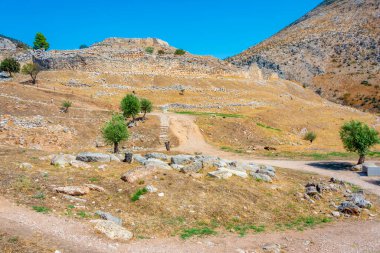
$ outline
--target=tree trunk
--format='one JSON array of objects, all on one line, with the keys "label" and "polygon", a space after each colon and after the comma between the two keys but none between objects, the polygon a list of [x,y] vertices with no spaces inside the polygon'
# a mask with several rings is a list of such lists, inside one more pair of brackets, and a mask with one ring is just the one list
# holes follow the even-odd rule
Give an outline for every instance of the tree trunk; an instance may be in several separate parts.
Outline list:
[{"label": "tree trunk", "polygon": [[115,142],[114,145],[114,153],[118,153],[119,151],[119,146],[118,148],[119,145],[120,144]]},{"label": "tree trunk", "polygon": [[13,76],[11,71],[9,71],[9,77],[12,77]]},{"label": "tree trunk", "polygon": [[146,111],[144,111],[143,119],[145,119],[146,113]]},{"label": "tree trunk", "polygon": [[358,166],[360,164],[363,164],[365,161],[365,155],[360,155],[358,162]]}]

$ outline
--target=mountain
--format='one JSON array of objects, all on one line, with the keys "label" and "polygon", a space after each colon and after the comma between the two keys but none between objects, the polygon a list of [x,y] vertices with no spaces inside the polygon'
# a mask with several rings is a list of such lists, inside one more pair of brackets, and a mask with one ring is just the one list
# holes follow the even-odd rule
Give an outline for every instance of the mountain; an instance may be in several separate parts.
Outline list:
[{"label": "mountain", "polygon": [[380,73],[380,0],[326,0],[311,11],[270,38],[257,45],[252,47],[241,53],[225,60],[237,66],[244,67],[257,64],[266,75],[275,72],[281,77],[289,80],[293,80],[310,87],[323,96],[330,100],[361,108],[380,111]]},{"label": "mountain", "polygon": [[0,50],[15,50],[18,48],[24,49],[29,48],[29,46],[23,42],[16,39],[5,36],[0,34]]}]

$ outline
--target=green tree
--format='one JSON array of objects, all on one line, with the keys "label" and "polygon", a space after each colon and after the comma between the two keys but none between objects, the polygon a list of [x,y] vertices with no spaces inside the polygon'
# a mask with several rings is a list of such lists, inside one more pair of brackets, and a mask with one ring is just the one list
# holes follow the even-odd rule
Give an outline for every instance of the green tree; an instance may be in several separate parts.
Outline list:
[{"label": "green tree", "polygon": [[178,55],[183,55],[187,52],[185,50],[181,49],[176,49],[175,53],[173,54]]},{"label": "green tree", "polygon": [[126,118],[132,117],[133,121],[134,121],[136,116],[141,110],[141,106],[140,101],[136,96],[132,94],[127,94],[122,100],[120,106],[120,108],[123,112],[123,116]]},{"label": "green tree", "polygon": [[70,101],[63,101],[62,104],[62,108],[63,112],[67,113],[69,108],[72,106],[72,102]]},{"label": "green tree", "polygon": [[117,153],[119,150],[119,143],[124,140],[128,140],[129,136],[128,130],[124,119],[122,115],[118,114],[114,115],[113,115],[111,120],[105,124],[102,130],[102,135],[106,142],[114,145],[114,153]]},{"label": "green tree", "polygon": [[141,106],[141,111],[144,113],[143,118],[144,119],[145,119],[146,113],[150,113],[152,111],[153,107],[152,102],[150,100],[143,98],[142,98],[140,102]]},{"label": "green tree", "polygon": [[30,75],[32,79],[32,83],[35,84],[36,84],[37,75],[38,75],[41,70],[39,66],[40,65],[38,65],[34,63],[27,63],[22,67],[21,71],[23,74]]},{"label": "green tree", "polygon": [[39,49],[43,49],[48,50],[50,46],[46,38],[42,33],[38,32],[35,36],[35,39],[33,45],[34,45],[33,47],[35,50]]},{"label": "green tree", "polygon": [[358,164],[363,164],[365,161],[365,157],[368,152],[370,148],[376,144],[380,143],[380,139],[379,138],[378,133],[375,129],[371,128],[366,124],[359,121],[352,120],[352,121],[346,123],[341,127],[340,134],[341,139],[346,150],[350,152],[355,152],[359,154],[359,159]]},{"label": "green tree", "polygon": [[79,49],[84,49],[89,47],[85,44],[81,44],[83,45],[80,45]]},{"label": "green tree", "polygon": [[19,62],[18,62],[13,58],[7,58],[3,60],[0,65],[0,71],[3,71],[8,72],[10,77],[12,77],[12,73],[18,73],[20,70],[20,66]]},{"label": "green tree", "polygon": [[311,144],[314,140],[315,140],[317,136],[315,132],[311,131],[309,132],[307,132],[304,137],[304,140],[310,141]]}]

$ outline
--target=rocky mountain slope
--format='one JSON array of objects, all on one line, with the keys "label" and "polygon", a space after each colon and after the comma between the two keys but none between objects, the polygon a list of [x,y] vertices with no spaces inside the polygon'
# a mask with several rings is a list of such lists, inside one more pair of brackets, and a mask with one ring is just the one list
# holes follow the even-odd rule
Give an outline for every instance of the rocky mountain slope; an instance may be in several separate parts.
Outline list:
[{"label": "rocky mountain slope", "polygon": [[180,55],[175,54],[176,49],[163,40],[151,38],[143,39],[110,38],[98,43],[97,43],[86,49],[74,50],[54,50],[35,54],[34,60],[46,69],[59,70],[76,70],[98,72],[110,72],[147,75],[189,76],[199,77],[212,75],[215,76],[240,76],[241,74],[238,68],[224,61],[219,60],[213,57],[203,56],[198,56],[187,53]]},{"label": "rocky mountain slope", "polygon": [[380,25],[380,2],[376,0],[325,0],[317,7],[275,35],[261,43],[227,60],[237,66],[249,66],[255,64],[262,68],[267,75],[272,72],[278,73],[280,77],[290,80],[294,80],[311,87],[325,97],[331,100],[340,102],[357,107],[380,110],[379,96],[380,72]]}]

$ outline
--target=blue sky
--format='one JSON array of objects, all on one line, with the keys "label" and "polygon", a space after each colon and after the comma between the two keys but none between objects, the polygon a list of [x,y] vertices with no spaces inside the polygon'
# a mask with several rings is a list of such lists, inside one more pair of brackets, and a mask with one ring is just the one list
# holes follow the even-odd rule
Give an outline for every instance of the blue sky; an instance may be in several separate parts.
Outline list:
[{"label": "blue sky", "polygon": [[31,45],[36,32],[42,32],[47,37],[52,49],[72,49],[77,48],[82,44],[91,44],[102,40],[108,37],[125,37],[129,38],[142,37],[156,37],[167,41],[173,46],[184,49],[194,54],[211,55],[221,58],[234,55],[259,42],[269,37],[300,17],[319,4],[322,0],[274,0],[270,1],[246,0],[215,0],[155,0],[113,0],[103,1],[95,0],[91,1],[69,0],[54,1],[42,0],[37,1],[25,0],[4,0],[1,4],[2,10],[0,19],[10,21],[0,27],[0,33],[23,41]]}]

